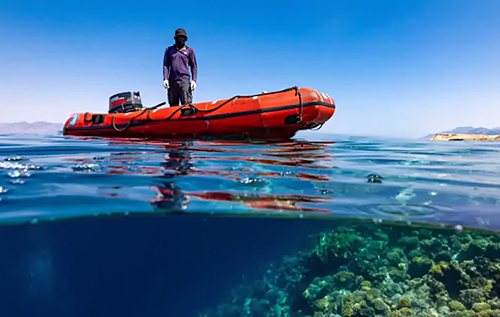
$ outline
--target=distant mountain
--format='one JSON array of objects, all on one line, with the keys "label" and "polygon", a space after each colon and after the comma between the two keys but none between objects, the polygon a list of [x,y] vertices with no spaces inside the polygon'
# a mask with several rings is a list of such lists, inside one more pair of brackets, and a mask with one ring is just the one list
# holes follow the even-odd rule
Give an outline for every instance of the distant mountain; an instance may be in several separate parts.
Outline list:
[{"label": "distant mountain", "polygon": [[62,131],[63,125],[62,123],[52,123],[48,122],[40,121],[30,123],[22,121],[24,122],[4,123],[0,123],[0,133],[4,134],[8,133],[17,134],[57,134]]},{"label": "distant mountain", "polygon": [[450,131],[442,132],[445,133],[457,133],[476,134],[500,134],[500,127],[498,127],[490,129],[482,127],[474,128],[476,127],[458,127]]},{"label": "distant mountain", "polygon": [[[482,127],[478,127],[467,126],[463,127],[458,127],[452,130],[445,131],[439,132],[438,133],[452,133],[471,134],[488,134],[486,135],[500,134],[500,127],[498,127],[490,129]],[[421,139],[425,140],[429,140],[430,138],[436,134],[437,133],[435,133],[422,137]]]}]

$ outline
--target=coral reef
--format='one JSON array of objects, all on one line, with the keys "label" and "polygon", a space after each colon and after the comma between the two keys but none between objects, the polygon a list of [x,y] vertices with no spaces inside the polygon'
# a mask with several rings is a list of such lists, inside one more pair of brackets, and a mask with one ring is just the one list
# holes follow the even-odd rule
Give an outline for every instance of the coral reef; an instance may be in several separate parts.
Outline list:
[{"label": "coral reef", "polygon": [[313,317],[362,316],[451,316],[455,317],[470,316],[500,316],[500,235],[468,231],[458,232],[442,228],[434,229],[359,223],[336,228],[330,232],[319,234],[313,248],[292,256],[285,257],[280,265],[275,265],[259,280],[250,285],[243,285],[233,291],[232,296],[213,311],[199,315],[214,317],[241,317],[245,316],[288,317],[304,316]]}]

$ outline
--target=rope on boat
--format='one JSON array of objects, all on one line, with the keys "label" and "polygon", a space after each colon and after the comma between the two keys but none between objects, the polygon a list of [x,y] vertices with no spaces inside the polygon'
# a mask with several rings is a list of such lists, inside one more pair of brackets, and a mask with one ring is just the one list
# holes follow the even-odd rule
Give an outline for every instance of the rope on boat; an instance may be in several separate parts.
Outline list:
[{"label": "rope on boat", "polygon": [[112,126],[114,130],[118,132],[122,132],[128,129],[131,125],[133,120],[145,113],[147,110],[148,112],[148,117],[149,115],[149,111],[157,108],[166,104],[166,102],[162,102],[154,106],[148,108],[144,108],[141,112],[134,116],[128,121],[126,125],[123,129],[119,129],[116,125],[115,120],[115,115],[113,115],[112,120]]},{"label": "rope on boat", "polygon": [[[153,107],[146,108],[138,114],[130,119],[127,124],[123,129],[117,129],[115,122],[115,116],[112,117],[112,125],[115,131],[120,132],[124,131],[130,127],[133,120],[138,117],[147,112],[147,118],[152,121],[164,121],[169,120],[179,111],[187,107],[194,109],[198,112],[206,113],[207,112],[211,112],[217,110],[226,105],[230,102],[235,100],[239,98],[246,98],[267,95],[275,94],[285,92],[291,90],[295,90],[295,94],[299,99],[299,120],[298,122],[302,121],[303,110],[303,106],[301,94],[298,86],[295,86],[281,90],[270,92],[263,92],[259,94],[247,95],[236,95],[209,109],[200,109],[190,103],[190,104],[181,105],[169,115],[165,118],[155,119],[150,116],[150,112],[155,109],[167,103],[163,102]],[[84,116],[84,120],[86,120],[86,113]]]},{"label": "rope on boat", "polygon": [[148,109],[147,114],[147,118],[152,121],[163,121],[170,120],[173,116],[175,114],[179,111],[180,111],[186,107],[188,107],[188,106],[196,109],[196,107],[191,104],[185,104],[187,105],[182,105],[180,106],[169,115],[165,118],[155,119],[150,116],[150,110],[153,110],[149,108]]},{"label": "rope on boat", "polygon": [[296,95],[298,95],[299,101],[299,121],[297,122],[301,122],[302,120],[303,110],[303,106],[302,101],[301,94],[298,87],[296,86],[294,87],[296,91]]}]

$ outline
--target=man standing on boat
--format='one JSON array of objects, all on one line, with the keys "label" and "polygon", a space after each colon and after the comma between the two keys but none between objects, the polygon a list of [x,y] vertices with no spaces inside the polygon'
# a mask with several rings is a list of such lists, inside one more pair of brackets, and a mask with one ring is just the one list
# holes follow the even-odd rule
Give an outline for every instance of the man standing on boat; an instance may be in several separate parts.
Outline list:
[{"label": "man standing on boat", "polygon": [[[166,90],[168,88],[168,101],[170,106],[178,106],[180,100],[180,105],[188,104],[192,102],[192,92],[196,89],[197,73],[197,64],[194,50],[185,44],[187,37],[186,31],[182,28],[178,28],[175,32],[174,38],[175,40],[175,44],[168,47],[165,50],[163,62],[163,84]],[[192,78],[190,78],[189,67],[191,68]]]}]

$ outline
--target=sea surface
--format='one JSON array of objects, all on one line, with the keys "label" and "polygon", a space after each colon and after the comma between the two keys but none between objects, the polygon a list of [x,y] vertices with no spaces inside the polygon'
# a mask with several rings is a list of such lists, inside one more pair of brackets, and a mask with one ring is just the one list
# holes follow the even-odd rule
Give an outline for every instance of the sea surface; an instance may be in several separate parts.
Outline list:
[{"label": "sea surface", "polygon": [[[300,133],[289,142],[160,140],[85,138],[56,135],[0,135],[0,315],[8,316],[376,316],[398,310],[426,316],[452,316],[452,311],[477,312],[481,309],[496,309],[492,299],[500,293],[500,274],[484,273],[481,278],[492,281],[491,292],[470,300],[472,289],[485,288],[467,280],[461,290],[448,289],[449,278],[469,269],[461,265],[481,254],[473,248],[476,244],[493,255],[486,260],[494,262],[500,243],[496,240],[500,225],[500,143],[427,141],[331,135],[320,132]],[[412,302],[412,298],[419,298],[410,279],[442,282],[447,291],[446,304]],[[384,294],[384,303],[351,297],[368,286]],[[379,281],[372,271],[383,267],[394,285],[390,291],[377,286]],[[384,248],[367,248],[352,241],[380,241],[386,243]],[[345,283],[347,271],[357,282],[339,291],[333,287]],[[387,260],[376,268],[359,265],[381,257]],[[332,286],[321,293],[309,290],[314,283]],[[305,257],[309,264],[321,258],[324,264],[306,267]],[[476,238],[477,230],[485,231],[488,237]],[[250,291],[236,292],[243,285],[250,285]],[[342,249],[341,241],[348,241],[349,251]],[[323,256],[335,254],[333,263]],[[391,267],[403,274],[397,277]],[[427,245],[438,245],[431,251]],[[285,280],[277,281],[280,273]]]}]

